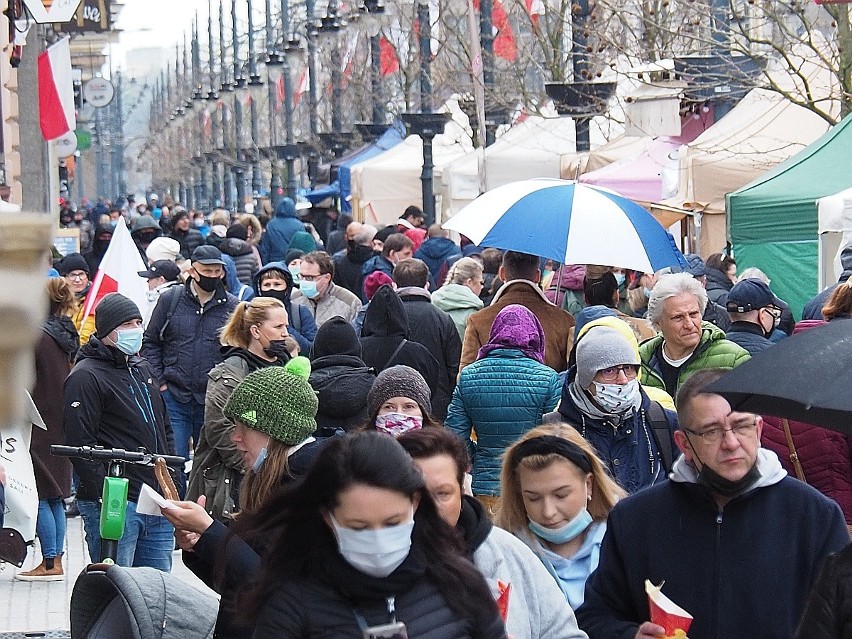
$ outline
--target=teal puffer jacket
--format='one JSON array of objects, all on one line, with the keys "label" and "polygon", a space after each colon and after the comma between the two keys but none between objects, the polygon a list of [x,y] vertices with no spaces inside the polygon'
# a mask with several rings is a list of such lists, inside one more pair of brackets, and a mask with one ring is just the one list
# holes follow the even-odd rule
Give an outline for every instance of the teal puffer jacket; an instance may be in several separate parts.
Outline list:
[{"label": "teal puffer jacket", "polygon": [[[554,409],[560,400],[561,388],[558,374],[552,369],[524,355],[519,349],[497,349],[463,369],[453,395],[445,425],[467,444],[473,463],[473,491],[475,495],[499,495],[501,462],[504,451],[523,434],[541,424],[542,415]],[[476,435],[476,443],[471,440],[472,430]]]},{"label": "teal puffer jacket", "polygon": [[[682,367],[678,377],[677,388],[693,374],[699,370],[710,368],[732,369],[750,358],[749,353],[737,344],[726,339],[723,331],[705,320],[702,324],[702,333],[700,341],[693,354]],[[666,389],[659,366],[660,350],[664,337],[660,334],[640,344],[639,348],[641,361],[640,381],[643,386],[651,386]],[[674,396],[677,390],[669,394]]]}]

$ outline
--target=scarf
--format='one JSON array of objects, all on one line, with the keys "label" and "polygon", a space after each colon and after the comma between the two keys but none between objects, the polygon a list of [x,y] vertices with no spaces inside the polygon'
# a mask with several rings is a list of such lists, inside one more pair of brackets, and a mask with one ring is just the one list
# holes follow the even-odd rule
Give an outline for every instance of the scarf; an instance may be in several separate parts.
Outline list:
[{"label": "scarf", "polygon": [[522,305],[512,304],[503,308],[497,315],[491,328],[489,341],[479,349],[477,359],[481,359],[487,356],[493,351],[499,349],[514,349],[519,350],[526,356],[539,362],[544,363],[545,336],[540,321],[531,311]]}]

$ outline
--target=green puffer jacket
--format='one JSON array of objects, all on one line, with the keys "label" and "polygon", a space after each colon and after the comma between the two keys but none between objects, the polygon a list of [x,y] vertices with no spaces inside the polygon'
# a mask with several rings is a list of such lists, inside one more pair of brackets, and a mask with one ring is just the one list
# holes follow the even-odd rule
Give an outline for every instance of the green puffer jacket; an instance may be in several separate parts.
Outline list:
[{"label": "green puffer jacket", "polygon": [[[750,355],[745,349],[726,339],[723,331],[709,322],[702,322],[702,334],[699,344],[690,358],[682,367],[677,382],[677,387],[697,371],[708,368],[732,369],[749,359]],[[664,339],[664,335],[660,334],[642,343],[639,347],[641,362],[640,382],[644,386],[651,386],[665,390],[665,385],[659,365],[660,351]]]}]

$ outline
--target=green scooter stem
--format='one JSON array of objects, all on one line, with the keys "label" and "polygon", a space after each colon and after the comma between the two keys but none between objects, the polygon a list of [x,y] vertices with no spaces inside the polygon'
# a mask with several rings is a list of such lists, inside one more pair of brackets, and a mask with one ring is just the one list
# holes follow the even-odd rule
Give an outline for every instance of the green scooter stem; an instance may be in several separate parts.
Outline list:
[{"label": "green scooter stem", "polygon": [[102,562],[113,564],[117,553],[117,545],[124,532],[128,495],[129,479],[122,477],[107,476],[104,480],[100,521],[100,534],[102,541]]}]

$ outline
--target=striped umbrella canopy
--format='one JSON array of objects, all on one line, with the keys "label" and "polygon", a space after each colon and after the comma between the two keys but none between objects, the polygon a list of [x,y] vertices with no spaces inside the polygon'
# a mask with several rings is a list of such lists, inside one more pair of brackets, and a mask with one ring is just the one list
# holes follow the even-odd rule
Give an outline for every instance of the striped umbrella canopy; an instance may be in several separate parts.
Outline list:
[{"label": "striped umbrella canopy", "polygon": [[686,262],[670,233],[644,208],[610,190],[566,180],[539,178],[509,183],[484,193],[445,223],[442,227],[462,233],[477,245],[527,253],[569,264],[597,264],[637,270],[650,273],[666,267],[686,267]]}]

